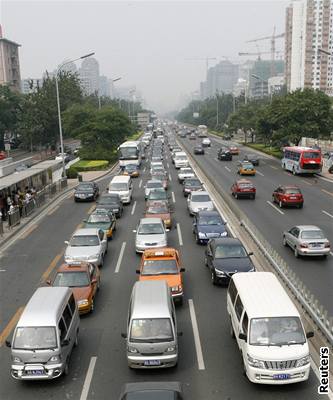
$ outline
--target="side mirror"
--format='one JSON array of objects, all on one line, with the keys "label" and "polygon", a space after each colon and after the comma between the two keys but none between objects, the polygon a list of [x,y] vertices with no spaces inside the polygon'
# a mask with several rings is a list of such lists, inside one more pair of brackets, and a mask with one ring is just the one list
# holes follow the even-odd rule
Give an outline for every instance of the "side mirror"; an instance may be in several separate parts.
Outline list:
[{"label": "side mirror", "polygon": [[7,347],[11,348],[11,342],[8,340],[6,340],[5,343]]},{"label": "side mirror", "polygon": [[183,266],[181,269],[180,267],[180,272],[185,272],[186,270]]},{"label": "side mirror", "polygon": [[51,284],[51,280],[48,280],[47,279],[46,284],[50,286]]},{"label": "side mirror", "polygon": [[140,274],[140,269],[136,269],[136,273],[139,274]]},{"label": "side mirror", "polygon": [[255,253],[252,252],[249,252],[248,255],[251,256]]},{"label": "side mirror", "polygon": [[306,337],[309,338],[315,337],[314,336],[314,332],[312,331],[310,331],[306,333]]},{"label": "side mirror", "polygon": [[183,332],[182,331],[178,331],[180,332],[177,332],[177,336],[179,337],[183,336]]},{"label": "side mirror", "polygon": [[228,222],[226,221],[225,220],[224,225],[227,225]]},{"label": "side mirror", "polygon": [[122,332],[121,335],[122,338],[127,339],[127,334]]},{"label": "side mirror", "polygon": [[61,345],[62,347],[70,345],[69,344],[70,340],[68,339],[64,339],[61,343]]},{"label": "side mirror", "polygon": [[247,339],[247,335],[241,332],[240,332],[238,337],[240,338],[238,339],[244,340],[246,343]]},{"label": "side mirror", "polygon": [[64,241],[64,242],[67,246],[69,243],[69,241]]}]

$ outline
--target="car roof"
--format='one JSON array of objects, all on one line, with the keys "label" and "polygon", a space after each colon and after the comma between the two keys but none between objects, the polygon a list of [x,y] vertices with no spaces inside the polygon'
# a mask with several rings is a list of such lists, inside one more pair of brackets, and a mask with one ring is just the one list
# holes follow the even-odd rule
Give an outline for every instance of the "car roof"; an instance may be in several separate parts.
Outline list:
[{"label": "car roof", "polygon": [[288,189],[296,189],[300,190],[300,188],[296,185],[280,185],[281,188]]},{"label": "car roof", "polygon": [[240,179],[236,181],[237,184],[244,183],[248,184],[252,184],[253,185],[252,181],[251,181],[247,179]]},{"label": "car roof", "polygon": [[313,225],[296,225],[298,226],[294,226],[300,229],[301,230],[318,230],[322,231],[323,230],[318,227]]},{"label": "car roof", "polygon": [[143,224],[162,223],[161,224],[163,223],[161,218],[153,217],[143,217],[145,218],[141,218],[140,223],[140,225]]},{"label": "car roof", "polygon": [[76,271],[88,271],[89,265],[88,263],[79,262],[77,263],[70,264],[64,263],[58,268],[57,272]]},{"label": "car roof", "polygon": [[235,238],[226,237],[224,238],[217,238],[211,239],[211,244],[214,248],[219,245],[241,245],[244,247],[239,239]]},{"label": "car roof", "polygon": [[222,218],[219,212],[215,210],[209,211],[206,210],[202,210],[197,213],[197,217],[210,216],[218,216]]},{"label": "car roof", "polygon": [[195,191],[197,192],[192,192],[191,194],[192,198],[193,196],[202,195],[208,195],[209,197],[209,193],[206,191]]},{"label": "car roof", "polygon": [[77,229],[73,234],[73,236],[80,236],[93,235],[97,235],[100,229],[96,228],[79,228],[81,229]]}]

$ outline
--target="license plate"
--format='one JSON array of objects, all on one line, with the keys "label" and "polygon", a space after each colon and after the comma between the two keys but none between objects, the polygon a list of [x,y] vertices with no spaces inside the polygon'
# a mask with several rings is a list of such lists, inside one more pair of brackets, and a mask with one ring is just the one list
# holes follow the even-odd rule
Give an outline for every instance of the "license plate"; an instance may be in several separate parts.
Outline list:
[{"label": "license plate", "polygon": [[291,196],[290,199],[293,200],[297,199],[297,197],[293,196]]},{"label": "license plate", "polygon": [[273,375],[273,379],[276,380],[285,380],[290,379],[290,374],[275,374],[277,375]]},{"label": "license plate", "polygon": [[160,366],[161,364],[160,360],[146,360],[144,363],[145,366]]},{"label": "license plate", "polygon": [[25,372],[29,375],[44,375],[44,370],[28,370]]},{"label": "license plate", "polygon": [[312,244],[312,246],[310,247],[319,248],[323,246],[320,244]]}]

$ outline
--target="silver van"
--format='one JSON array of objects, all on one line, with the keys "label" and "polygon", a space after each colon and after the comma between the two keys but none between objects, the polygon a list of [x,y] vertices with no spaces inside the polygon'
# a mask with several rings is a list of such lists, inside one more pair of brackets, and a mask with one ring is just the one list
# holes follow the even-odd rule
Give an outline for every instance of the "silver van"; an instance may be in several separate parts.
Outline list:
[{"label": "silver van", "polygon": [[13,378],[21,380],[45,380],[57,378],[63,373],[67,376],[69,368],[69,361],[72,350],[78,343],[79,324],[80,320],[76,303],[71,289],[67,287],[42,287],[37,289],[26,306],[18,322],[14,332],[12,342],[6,341],[6,345],[11,348],[12,361],[11,370],[11,374]]},{"label": "silver van", "polygon": [[108,192],[111,194],[119,194],[121,200],[123,204],[126,204],[131,203],[133,187],[132,180],[130,176],[122,175],[118,175],[113,177],[109,184]]},{"label": "silver van", "polygon": [[129,368],[144,368],[142,369],[173,367],[177,364],[178,358],[178,348],[177,337],[182,334],[177,332],[177,326],[175,309],[170,292],[169,288],[166,281],[137,281],[133,288],[129,306],[127,325],[127,334],[122,333],[122,337],[127,338],[127,357]]}]

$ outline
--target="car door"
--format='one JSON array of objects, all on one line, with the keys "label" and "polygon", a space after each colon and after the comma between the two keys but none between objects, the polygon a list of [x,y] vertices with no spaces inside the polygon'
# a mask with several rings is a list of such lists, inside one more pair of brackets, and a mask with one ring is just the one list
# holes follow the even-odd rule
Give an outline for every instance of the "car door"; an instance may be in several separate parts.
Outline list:
[{"label": "car door", "polygon": [[198,229],[197,225],[198,223],[197,216],[194,216],[193,221],[193,232],[196,236],[198,233]]},{"label": "car door", "polygon": [[191,210],[191,204],[192,192],[190,192],[187,198],[187,205],[189,210]]},{"label": "car door", "polygon": [[206,252],[205,251],[206,255],[207,265],[209,268],[212,268],[213,254],[213,248],[212,243],[210,240],[207,245]]},{"label": "car door", "polygon": [[92,297],[93,299],[95,295],[97,290],[97,273],[96,266],[92,264],[90,264],[89,267],[89,274],[90,284],[92,293]]},{"label": "car door", "polygon": [[101,247],[101,254],[105,255],[106,251],[106,242],[107,244],[106,238],[106,234],[103,230],[99,230],[98,233],[99,238]]},{"label": "car door", "polygon": [[299,229],[296,227],[295,227],[288,231],[288,235],[286,237],[287,242],[290,246],[294,247],[298,242],[299,233]]},{"label": "car door", "polygon": [[[239,326],[240,328],[240,332],[246,335],[247,338],[248,336],[248,325],[249,323],[248,316],[245,310],[243,312]],[[243,357],[247,357],[247,344],[245,340],[239,340],[239,346],[241,350]],[[245,358],[245,366],[247,360]]]},{"label": "car door", "polygon": [[244,308],[240,297],[238,293],[234,306],[232,314],[234,331],[237,341],[239,348],[242,349],[242,340],[239,339],[239,334],[241,331],[241,320]]}]

